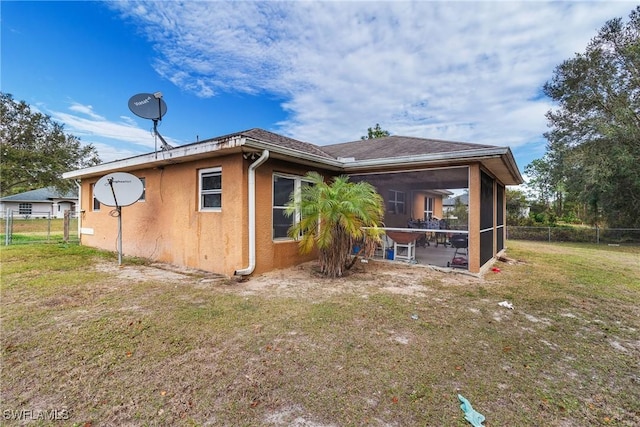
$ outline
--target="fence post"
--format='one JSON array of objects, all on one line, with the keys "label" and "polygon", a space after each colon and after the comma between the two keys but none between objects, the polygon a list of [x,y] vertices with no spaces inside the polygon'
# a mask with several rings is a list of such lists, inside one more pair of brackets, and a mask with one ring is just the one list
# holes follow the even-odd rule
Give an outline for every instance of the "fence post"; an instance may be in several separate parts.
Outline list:
[{"label": "fence post", "polygon": [[600,242],[599,234],[599,230],[600,230],[598,225],[596,225],[596,244],[599,244]]},{"label": "fence post", "polygon": [[7,208],[7,212],[5,217],[4,220],[4,226],[5,230],[4,235],[4,245],[8,247],[11,243],[11,233],[13,230],[13,212],[11,209]]},{"label": "fence post", "polygon": [[63,239],[66,244],[69,240],[69,236],[70,216],[70,210],[66,210],[64,213],[63,228]]},{"label": "fence post", "polygon": [[551,243],[551,227],[548,227],[548,242]]},{"label": "fence post", "polygon": [[7,208],[5,216],[5,246],[8,246],[10,242],[10,230],[11,228],[9,222],[10,221],[11,209]]},{"label": "fence post", "polygon": [[47,242],[51,241],[50,240],[51,232],[51,220],[52,220],[51,216],[51,212],[48,212],[47,219]]}]

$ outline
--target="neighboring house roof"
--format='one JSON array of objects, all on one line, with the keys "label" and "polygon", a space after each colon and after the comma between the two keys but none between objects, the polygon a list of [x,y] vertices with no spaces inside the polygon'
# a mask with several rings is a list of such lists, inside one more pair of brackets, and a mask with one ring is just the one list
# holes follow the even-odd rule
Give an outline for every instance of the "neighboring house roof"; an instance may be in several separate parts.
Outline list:
[{"label": "neighboring house roof", "polygon": [[77,190],[68,192],[64,194],[52,187],[47,187],[16,194],[0,198],[0,202],[29,202],[33,203],[40,202],[50,202],[55,199],[65,199],[78,200],[78,195]]},{"label": "neighboring house roof", "polygon": [[463,194],[459,196],[443,199],[443,207],[455,207],[456,201],[456,199],[459,199],[462,204],[466,206],[470,205],[469,204],[469,198],[468,194]]},{"label": "neighboring house roof", "polygon": [[66,178],[79,178],[100,176],[113,171],[125,171],[190,161],[202,158],[233,153],[254,153],[266,149],[270,151],[270,158],[280,159],[306,165],[344,173],[356,173],[360,171],[385,170],[413,167],[459,165],[469,162],[480,162],[497,176],[506,185],[521,184],[523,181],[510,149],[503,147],[409,137],[393,136],[324,146],[320,146],[286,137],[261,129],[256,128],[176,147],[170,150],[152,153],[98,165],[62,174]]}]

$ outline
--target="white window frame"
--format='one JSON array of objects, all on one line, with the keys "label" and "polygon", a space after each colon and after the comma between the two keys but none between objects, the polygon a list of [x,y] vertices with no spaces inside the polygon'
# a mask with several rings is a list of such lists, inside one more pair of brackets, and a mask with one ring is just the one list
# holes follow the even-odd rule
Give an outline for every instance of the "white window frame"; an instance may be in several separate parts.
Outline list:
[{"label": "white window frame", "polygon": [[[292,180],[294,181],[294,195],[296,203],[299,204],[301,198],[302,182],[312,184],[312,181],[303,177],[303,176],[280,173],[273,173],[272,180],[272,238],[274,241],[291,240],[295,240],[288,236],[279,237],[275,237],[273,219],[274,221],[273,212],[276,209],[284,211],[287,206],[275,206],[273,198],[275,194],[275,177]],[[301,219],[301,213],[298,207],[296,207],[296,211],[293,216],[293,221],[292,225],[298,224]]]},{"label": "white window frame", "polygon": [[[198,175],[198,192],[199,198],[198,207],[199,211],[204,212],[220,212],[222,209],[222,167],[215,167],[213,168],[208,168],[199,170]],[[220,175],[220,189],[215,189],[203,190],[202,186],[203,182],[203,175],[214,174]],[[203,196],[209,194],[220,194],[220,207],[209,207],[203,206]]]},{"label": "white window frame", "polygon": [[425,202],[424,219],[425,221],[430,220],[433,216],[433,215],[435,208],[435,197],[431,196],[425,196]]}]

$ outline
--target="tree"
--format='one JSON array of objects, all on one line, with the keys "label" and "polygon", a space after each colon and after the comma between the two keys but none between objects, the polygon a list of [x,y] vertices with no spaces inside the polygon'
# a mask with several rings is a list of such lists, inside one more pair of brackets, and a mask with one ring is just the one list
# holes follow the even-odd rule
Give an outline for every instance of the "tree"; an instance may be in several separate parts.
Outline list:
[{"label": "tree", "polygon": [[63,125],[53,121],[49,116],[33,111],[24,101],[15,102],[10,94],[0,93],[0,154],[2,165],[0,169],[0,191],[3,196],[43,187],[54,186],[62,192],[74,188],[73,182],[62,179],[62,173],[68,171],[94,165],[100,162],[97,152],[91,144],[82,144],[77,137],[64,133]]},{"label": "tree", "polygon": [[390,136],[390,135],[389,131],[381,129],[380,125],[377,123],[374,129],[370,127],[367,129],[368,135],[366,136],[362,136],[360,140],[364,140],[378,138]]},{"label": "tree", "polygon": [[293,216],[297,206],[302,218],[288,230],[291,237],[301,236],[299,245],[301,253],[309,253],[316,245],[319,253],[320,270],[323,274],[331,278],[339,277],[354,264],[356,258],[350,258],[351,249],[356,243],[360,244],[366,256],[371,255],[380,239],[381,230],[379,229],[384,213],[384,204],[382,198],[371,184],[364,182],[352,183],[347,176],[335,177],[332,183],[326,183],[321,175],[315,172],[311,172],[306,176],[313,184],[303,187],[299,197],[292,193],[286,213]]},{"label": "tree", "polygon": [[521,225],[521,221],[526,217],[526,213],[529,207],[529,204],[525,195],[522,191],[508,188],[506,190],[506,201],[507,221],[507,225]]},{"label": "tree", "polygon": [[551,130],[544,135],[548,140],[547,151],[544,160],[554,172],[553,185],[562,187],[567,196],[586,207],[594,223],[604,219],[610,226],[640,227],[640,129],[640,6],[631,12],[629,21],[625,23],[619,18],[608,21],[587,46],[585,52],[565,61],[555,69],[553,77],[544,87],[544,93],[558,103],[558,107],[546,114]]}]

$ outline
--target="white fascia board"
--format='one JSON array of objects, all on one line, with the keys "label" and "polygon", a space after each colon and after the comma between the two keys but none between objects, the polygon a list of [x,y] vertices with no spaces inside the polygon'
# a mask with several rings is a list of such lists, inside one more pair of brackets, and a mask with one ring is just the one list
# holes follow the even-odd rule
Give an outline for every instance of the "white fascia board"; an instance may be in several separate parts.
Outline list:
[{"label": "white fascia board", "polygon": [[297,150],[280,146],[262,141],[252,139],[247,139],[243,147],[247,147],[262,150],[266,149],[270,151],[272,159],[274,154],[279,154],[283,156],[299,163],[302,160],[320,167],[342,170],[344,168],[344,164],[342,161]]},{"label": "white fascia board", "polygon": [[525,182],[520,172],[514,157],[510,148],[508,146],[506,149],[507,151],[504,157],[506,160],[507,166],[511,171],[514,177],[521,184]]},{"label": "white fascia board", "polygon": [[391,166],[398,166],[417,165],[433,163],[468,161],[480,161],[487,158],[499,157],[507,154],[508,148],[504,147],[497,147],[493,148],[488,148],[469,150],[414,156],[405,156],[379,159],[361,160],[343,163],[345,170],[349,172],[365,168]]},{"label": "white fascia board", "polygon": [[90,176],[95,176],[108,173],[114,171],[122,171],[143,168],[148,168],[173,163],[177,163],[191,160],[192,157],[236,147],[242,146],[246,139],[242,137],[235,137],[225,140],[215,140],[194,144],[189,144],[184,146],[180,146],[167,151],[160,151],[138,156],[97,165],[91,167],[63,173],[62,177],[66,179],[75,179]]}]

